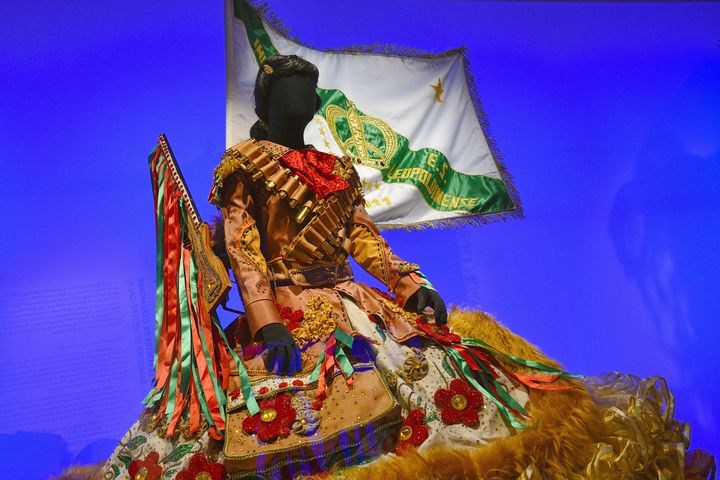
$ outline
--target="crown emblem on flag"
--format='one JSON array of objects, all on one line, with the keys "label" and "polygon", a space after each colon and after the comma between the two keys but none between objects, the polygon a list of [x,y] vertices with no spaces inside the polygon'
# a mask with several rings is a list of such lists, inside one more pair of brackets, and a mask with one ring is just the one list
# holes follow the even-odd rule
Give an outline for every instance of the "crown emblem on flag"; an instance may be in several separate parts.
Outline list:
[{"label": "crown emblem on flag", "polygon": [[325,117],[330,130],[337,144],[347,156],[361,159],[364,165],[379,169],[386,168],[397,151],[398,147],[397,135],[389,125],[380,119],[366,115],[359,111],[353,102],[347,101],[349,107],[345,109],[335,104],[328,105],[325,111]]}]

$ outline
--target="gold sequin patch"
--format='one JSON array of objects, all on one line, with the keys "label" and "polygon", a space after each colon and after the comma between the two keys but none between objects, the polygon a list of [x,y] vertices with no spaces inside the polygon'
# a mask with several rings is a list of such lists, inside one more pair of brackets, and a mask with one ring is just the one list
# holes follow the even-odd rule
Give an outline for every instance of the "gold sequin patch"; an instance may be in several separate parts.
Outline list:
[{"label": "gold sequin patch", "polygon": [[307,304],[304,313],[303,319],[299,328],[293,330],[292,334],[301,349],[307,345],[307,344],[327,339],[335,331],[337,323],[336,322],[338,315],[333,309],[333,305],[324,298],[318,295],[314,295]]},{"label": "gold sequin patch", "polygon": [[382,297],[381,300],[385,307],[392,312],[400,315],[414,325],[417,318],[418,318],[418,314],[414,313],[408,311],[391,301]]},{"label": "gold sequin patch", "polygon": [[413,353],[408,356],[403,365],[402,377],[407,383],[411,383],[422,380],[428,374],[429,368],[428,362],[420,349],[413,348]]}]

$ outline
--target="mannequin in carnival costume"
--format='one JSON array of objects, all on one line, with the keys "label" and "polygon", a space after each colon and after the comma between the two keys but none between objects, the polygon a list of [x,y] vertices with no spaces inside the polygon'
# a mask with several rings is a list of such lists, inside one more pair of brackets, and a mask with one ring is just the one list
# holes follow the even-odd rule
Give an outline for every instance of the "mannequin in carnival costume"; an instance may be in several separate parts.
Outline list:
[{"label": "mannequin in carnival costume", "polygon": [[[358,176],[349,160],[321,152],[304,143],[303,132],[320,105],[315,90],[319,73],[315,66],[296,56],[270,56],[258,71],[255,92],[257,121],[250,138],[228,149],[214,173],[210,200],[221,209],[223,220],[215,235],[215,251],[232,271],[246,311],[223,332],[211,308],[205,310],[188,299],[203,297],[214,284],[202,272],[204,263],[189,255],[200,244],[191,237],[173,257],[168,238],[190,230],[190,220],[167,221],[187,201],[156,185],[156,209],[164,215],[158,223],[158,249],[164,253],[157,272],[164,280],[164,296],[158,298],[157,383],[144,402],[149,408],[127,433],[101,472],[106,478],[161,479],[282,478],[334,474],[349,478],[678,478],[700,474],[713,458],[697,454],[685,455],[689,440],[685,426],[672,418],[672,398],[662,379],[615,375],[581,380],[562,371],[558,364],[481,312],[453,310],[448,329],[445,304],[416,265],[400,259],[391,251],[366,212]],[[383,283],[390,294],[354,281],[348,256]],[[162,152],[156,152],[150,166],[158,176]],[[174,317],[190,319],[174,325]]]}]

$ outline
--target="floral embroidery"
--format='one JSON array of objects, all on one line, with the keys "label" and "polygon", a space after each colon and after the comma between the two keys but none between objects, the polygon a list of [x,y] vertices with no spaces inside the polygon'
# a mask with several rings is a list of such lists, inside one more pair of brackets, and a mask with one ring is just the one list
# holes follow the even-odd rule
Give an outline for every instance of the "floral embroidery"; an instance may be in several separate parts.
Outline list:
[{"label": "floral embroidery", "polygon": [[320,417],[317,411],[312,408],[312,400],[305,395],[300,394],[295,397],[295,400],[297,408],[298,417],[292,425],[292,431],[297,434],[307,436],[314,434],[318,430],[320,422]]},{"label": "floral embroidery", "polygon": [[442,421],[446,424],[453,424],[462,423],[468,426],[476,426],[479,422],[479,416],[478,411],[483,405],[483,401],[482,394],[478,391],[470,388],[467,382],[461,379],[457,378],[451,381],[448,389],[443,388],[439,389],[435,392],[434,399],[436,405],[440,410],[440,414]]},{"label": "floral embroidery", "polygon": [[290,433],[290,427],[296,418],[296,410],[291,405],[291,399],[289,395],[285,394],[281,394],[274,398],[270,399],[266,399],[259,402],[260,412],[252,416],[248,416],[243,420],[242,425],[243,430],[249,434],[257,434],[258,439],[263,442],[272,442],[280,436],[287,437]]},{"label": "floral embroidery", "polygon": [[429,434],[428,428],[424,423],[424,412],[420,409],[414,409],[409,412],[407,417],[403,421],[399,433],[399,441],[396,447],[396,454],[401,455],[410,450],[418,447],[428,438]]},{"label": "floral embroidery", "polygon": [[201,453],[197,453],[190,459],[188,467],[180,472],[176,477],[176,480],[223,480],[225,473],[225,467],[220,463],[210,464],[205,456]]},{"label": "floral embroidery", "polygon": [[441,325],[426,322],[418,318],[416,321],[416,327],[429,337],[443,344],[447,345],[461,342],[461,338],[459,335],[452,333],[446,325]]},{"label": "floral embroidery", "polygon": [[135,460],[128,466],[128,472],[131,480],[160,480],[164,469],[158,464],[160,457],[158,452],[152,451],[146,456],[144,460]]}]

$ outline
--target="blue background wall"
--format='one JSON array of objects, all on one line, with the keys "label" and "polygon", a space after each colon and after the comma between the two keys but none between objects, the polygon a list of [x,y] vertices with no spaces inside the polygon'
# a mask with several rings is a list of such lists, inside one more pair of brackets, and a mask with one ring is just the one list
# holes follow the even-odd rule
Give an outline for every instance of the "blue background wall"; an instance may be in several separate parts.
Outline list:
[{"label": "blue background wall", "polygon": [[[720,252],[720,5],[709,3],[552,3],[441,1],[366,2],[333,6],[331,1],[274,2],[270,6],[302,40],[321,48],[378,42],[405,45],[436,52],[466,44],[493,133],[521,192],[527,219],[453,231],[389,232],[386,236],[400,256],[419,262],[448,303],[481,307],[561,361],[571,371],[590,374],[612,371],[665,376],[677,397],[677,416],[693,424],[693,447],[718,452],[720,374],[715,356],[720,328]],[[43,478],[74,461],[100,461],[137,417],[152,374],[154,228],[146,158],[159,132],[166,132],[204,216],[215,213],[205,202],[211,172],[224,148],[224,67],[222,2],[4,1],[0,25],[0,203],[5,230],[0,239],[0,461],[7,475],[20,469],[24,478]]]}]

